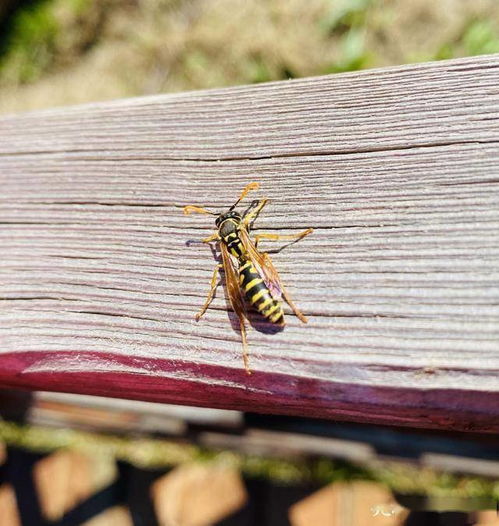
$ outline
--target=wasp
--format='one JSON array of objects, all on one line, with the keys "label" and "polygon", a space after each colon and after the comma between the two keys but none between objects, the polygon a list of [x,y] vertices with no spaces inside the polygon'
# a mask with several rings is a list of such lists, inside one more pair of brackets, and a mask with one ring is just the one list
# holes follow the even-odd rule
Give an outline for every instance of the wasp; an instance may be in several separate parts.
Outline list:
[{"label": "wasp", "polygon": [[313,229],[309,228],[299,233],[291,235],[279,235],[271,233],[258,233],[252,241],[249,235],[255,221],[268,199],[254,200],[242,214],[235,211],[236,206],[245,198],[248,193],[259,188],[259,183],[253,182],[246,185],[236,202],[225,212],[216,213],[195,205],[184,206],[184,214],[197,213],[215,215],[216,232],[201,241],[205,243],[219,242],[222,263],[215,265],[207,298],[201,309],[195,316],[196,320],[200,319],[208,308],[215,294],[220,269],[223,269],[230,303],[239,320],[242,343],[244,367],[247,373],[251,374],[245,322],[247,315],[245,306],[247,302],[270,322],[280,326],[285,326],[284,314],[281,299],[285,300],[302,323],[307,323],[307,319],[294,303],[285,288],[268,254],[258,250],[258,241],[265,239],[274,241],[281,240],[298,240],[312,233]]}]

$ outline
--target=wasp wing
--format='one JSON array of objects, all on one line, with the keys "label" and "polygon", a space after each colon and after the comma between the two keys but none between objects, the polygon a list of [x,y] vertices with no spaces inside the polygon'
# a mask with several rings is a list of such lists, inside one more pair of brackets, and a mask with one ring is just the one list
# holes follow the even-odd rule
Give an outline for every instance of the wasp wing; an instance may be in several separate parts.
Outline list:
[{"label": "wasp wing", "polygon": [[249,235],[247,228],[240,227],[239,232],[239,237],[242,243],[246,253],[252,263],[258,271],[273,294],[279,297],[281,296],[281,291],[279,285],[280,283],[278,274],[272,263],[268,264],[264,254],[259,251],[255,246]]},{"label": "wasp wing", "polygon": [[245,316],[245,308],[244,299],[239,284],[238,276],[234,267],[231,257],[225,244],[224,243],[220,243],[224,273],[225,273],[226,284],[229,297],[232,307],[238,316],[241,315]]},{"label": "wasp wing", "polygon": [[247,255],[262,277],[274,297],[280,298],[282,294],[282,284],[278,273],[268,255],[259,251],[255,246],[249,235],[248,231],[244,228],[240,228],[239,233],[240,238]]},{"label": "wasp wing", "polygon": [[283,297],[295,314],[302,322],[307,323],[307,319],[294,303],[285,288],[281,280],[278,272],[273,264],[269,255],[265,253],[260,252],[255,246],[249,235],[248,231],[244,228],[240,228],[239,232],[239,236],[249,258],[257,269],[261,276],[264,280],[273,296],[278,298]]},{"label": "wasp wing", "polygon": [[247,373],[251,374],[248,362],[248,348],[246,336],[245,317],[246,315],[244,299],[239,284],[238,275],[235,269],[230,255],[225,244],[222,242],[220,245],[223,266],[227,291],[231,305],[239,319],[243,350],[243,359],[245,368]]}]

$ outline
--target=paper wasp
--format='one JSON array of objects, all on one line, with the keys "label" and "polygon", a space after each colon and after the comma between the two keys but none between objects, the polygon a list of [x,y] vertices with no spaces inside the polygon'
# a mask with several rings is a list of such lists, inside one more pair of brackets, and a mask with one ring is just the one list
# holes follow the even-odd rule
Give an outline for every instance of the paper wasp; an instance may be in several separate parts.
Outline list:
[{"label": "paper wasp", "polygon": [[285,324],[281,298],[285,300],[299,319],[306,324],[307,319],[292,301],[281,281],[279,275],[267,253],[260,252],[257,247],[260,239],[277,240],[298,240],[311,233],[313,229],[309,228],[297,234],[289,235],[280,235],[268,233],[257,234],[253,243],[249,235],[252,225],[269,199],[254,200],[242,215],[235,211],[235,207],[240,203],[249,192],[259,188],[259,183],[253,182],[246,186],[237,200],[226,212],[215,213],[194,205],[188,205],[183,208],[185,214],[196,213],[208,214],[216,216],[215,224],[218,231],[201,241],[206,243],[218,241],[223,262],[217,265],[214,270],[207,298],[203,306],[196,316],[197,321],[205,313],[213,298],[216,289],[219,269],[223,268],[227,290],[231,305],[239,320],[242,341],[244,366],[247,373],[251,374],[248,361],[248,349],[245,322],[246,315],[245,300],[270,322],[281,326]]}]

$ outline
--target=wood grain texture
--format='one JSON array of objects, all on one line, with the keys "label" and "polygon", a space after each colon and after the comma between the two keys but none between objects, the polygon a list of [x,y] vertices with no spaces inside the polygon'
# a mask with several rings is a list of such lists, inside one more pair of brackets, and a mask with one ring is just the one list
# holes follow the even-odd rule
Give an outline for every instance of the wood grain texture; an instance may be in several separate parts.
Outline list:
[{"label": "wood grain texture", "polygon": [[[495,432],[499,429],[499,55],[243,87],[124,100],[2,117],[0,121],[0,378],[2,385],[208,406],[404,425]],[[294,232],[312,226],[315,234],[274,254],[274,261],[294,298],[311,320],[306,327],[290,314],[284,331],[269,335],[256,320],[249,333],[253,376],[247,377],[242,367],[239,338],[221,288],[212,307],[198,323],[192,318],[204,300],[215,260],[208,246],[193,242],[209,234],[213,227],[211,216],[182,216],[183,204],[202,204],[219,211],[232,202],[243,186],[256,179],[271,201],[256,224],[258,231]],[[266,242],[265,250],[283,245]]]}]

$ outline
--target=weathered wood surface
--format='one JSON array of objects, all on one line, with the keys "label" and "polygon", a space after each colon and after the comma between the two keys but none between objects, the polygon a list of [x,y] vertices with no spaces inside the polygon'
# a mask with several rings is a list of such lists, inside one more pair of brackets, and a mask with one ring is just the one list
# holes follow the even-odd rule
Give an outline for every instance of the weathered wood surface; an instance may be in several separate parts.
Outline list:
[{"label": "weathered wood surface", "polygon": [[[499,55],[228,89],[141,98],[9,116],[0,119],[0,353],[0,382],[4,386],[95,394],[138,399],[404,425],[493,432],[499,428]],[[255,179],[271,201],[255,226],[262,231],[294,232],[312,226],[315,234],[275,254],[274,260],[298,305],[310,316],[308,327],[289,315],[286,330],[272,335],[250,327],[252,377],[243,373],[239,333],[232,329],[222,288],[202,321],[192,319],[205,297],[215,261],[207,245],[187,243],[211,233],[212,217],[181,215],[183,204],[203,204],[218,210],[231,203],[242,187]]]}]

